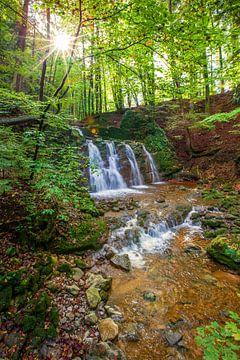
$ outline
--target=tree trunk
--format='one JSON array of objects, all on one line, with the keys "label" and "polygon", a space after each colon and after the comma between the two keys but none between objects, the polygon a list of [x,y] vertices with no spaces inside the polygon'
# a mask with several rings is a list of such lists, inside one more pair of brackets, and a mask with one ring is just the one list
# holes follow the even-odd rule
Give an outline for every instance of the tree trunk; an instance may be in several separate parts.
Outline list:
[{"label": "tree trunk", "polygon": [[[30,0],[24,0],[23,8],[22,11],[23,15],[21,24],[19,26],[18,40],[17,45],[20,50],[24,53],[26,45],[27,25],[29,8],[29,4]],[[17,92],[21,91],[22,87],[23,78],[21,74],[19,73],[16,74],[15,87]],[[16,66],[21,66],[21,60],[19,61],[18,59]]]},{"label": "tree trunk", "polygon": [[[42,70],[40,82],[39,97],[39,101],[43,101],[44,97],[44,86],[46,73],[47,65],[47,59],[49,52],[48,48],[46,51],[45,58],[42,65]],[[46,12],[47,26],[47,37],[49,41],[50,39],[50,8],[47,8]]]}]

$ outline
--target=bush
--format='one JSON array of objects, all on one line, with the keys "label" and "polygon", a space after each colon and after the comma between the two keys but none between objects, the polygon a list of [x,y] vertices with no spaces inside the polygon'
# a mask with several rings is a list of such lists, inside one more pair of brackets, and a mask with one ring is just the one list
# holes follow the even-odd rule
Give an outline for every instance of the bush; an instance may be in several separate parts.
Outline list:
[{"label": "bush", "polygon": [[206,360],[235,360],[239,359],[238,354],[240,347],[240,317],[235,313],[230,311],[229,314],[231,321],[226,322],[225,324],[221,326],[215,321],[208,326],[202,327],[197,328],[198,335],[195,339],[197,345],[203,348],[204,354],[203,358]]}]

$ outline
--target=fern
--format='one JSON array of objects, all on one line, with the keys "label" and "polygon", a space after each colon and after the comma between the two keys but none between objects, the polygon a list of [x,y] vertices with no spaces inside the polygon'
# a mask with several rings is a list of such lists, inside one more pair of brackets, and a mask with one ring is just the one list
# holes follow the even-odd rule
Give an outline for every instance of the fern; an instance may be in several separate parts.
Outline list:
[{"label": "fern", "polygon": [[229,122],[230,120],[234,120],[240,113],[240,106],[232,111],[227,113],[218,113],[210,116],[199,122],[200,127],[202,127],[212,130],[215,128],[215,123],[218,122]]}]

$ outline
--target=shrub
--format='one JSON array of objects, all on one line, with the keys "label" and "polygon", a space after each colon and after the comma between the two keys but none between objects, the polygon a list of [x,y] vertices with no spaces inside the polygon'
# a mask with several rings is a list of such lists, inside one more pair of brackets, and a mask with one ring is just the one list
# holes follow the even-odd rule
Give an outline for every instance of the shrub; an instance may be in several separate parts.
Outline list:
[{"label": "shrub", "polygon": [[198,335],[195,339],[197,345],[203,348],[205,360],[236,360],[239,358],[237,354],[240,349],[240,317],[234,312],[230,311],[229,314],[231,321],[227,321],[224,325],[220,325],[215,321],[208,326],[202,327],[197,328]]}]

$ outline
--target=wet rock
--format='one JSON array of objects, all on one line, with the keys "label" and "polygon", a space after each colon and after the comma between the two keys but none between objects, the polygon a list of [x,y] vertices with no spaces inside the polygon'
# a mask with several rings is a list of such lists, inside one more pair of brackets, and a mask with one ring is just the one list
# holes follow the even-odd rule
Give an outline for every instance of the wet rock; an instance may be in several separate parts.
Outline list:
[{"label": "wet rock", "polygon": [[94,287],[99,290],[107,291],[111,288],[112,278],[110,277],[103,277],[103,276],[99,274],[95,274],[91,273],[87,279],[86,282],[86,286],[89,287]]},{"label": "wet rock", "polygon": [[188,254],[196,254],[198,255],[202,253],[203,251],[203,250],[200,246],[193,244],[189,244],[184,248],[184,252]]},{"label": "wet rock", "polygon": [[87,301],[90,307],[91,308],[93,309],[97,307],[97,306],[101,301],[101,297],[99,293],[98,289],[92,286],[88,288],[86,292]]},{"label": "wet rock", "polygon": [[150,301],[151,302],[155,302],[156,300],[156,295],[152,292],[145,292],[143,296],[144,300]]},{"label": "wet rock", "polygon": [[74,296],[77,296],[79,294],[80,290],[78,286],[74,285],[68,285],[70,286],[66,286],[66,288],[67,292]]},{"label": "wet rock", "polygon": [[72,276],[75,281],[77,281],[81,279],[84,274],[84,272],[79,268],[73,268],[73,276]]},{"label": "wet rock", "polygon": [[90,313],[86,315],[84,319],[85,323],[85,324],[90,325],[95,325],[97,323],[98,319],[97,314],[96,316],[95,312],[90,312]]},{"label": "wet rock", "polygon": [[89,354],[87,354],[86,359],[87,360],[126,360],[126,358],[124,354],[121,349],[120,349],[114,344],[110,342],[105,342],[101,341],[91,348]]},{"label": "wet rock", "polygon": [[102,340],[104,341],[111,340],[115,339],[118,335],[118,326],[111,318],[107,318],[100,321],[98,327],[100,334]]},{"label": "wet rock", "polygon": [[106,259],[110,260],[115,254],[114,249],[113,251],[112,247],[107,244],[105,244],[103,248],[103,252],[106,258]]},{"label": "wet rock", "polygon": [[169,346],[174,346],[178,344],[181,340],[183,336],[180,332],[171,330],[167,330],[166,332],[165,330],[165,338]]},{"label": "wet rock", "polygon": [[124,330],[124,332],[121,338],[123,341],[132,342],[136,342],[140,340],[139,332],[137,324],[133,323],[128,323],[130,324],[127,324]]},{"label": "wet rock", "polygon": [[239,272],[240,273],[240,235],[236,235],[231,238],[222,237],[218,237],[213,240],[207,248],[207,253],[217,261],[223,264],[228,266],[230,268]]},{"label": "wet rock", "polygon": [[110,260],[113,265],[118,268],[122,269],[126,271],[130,271],[131,269],[131,263],[128,255],[126,254],[122,255],[116,255]]},{"label": "wet rock", "polygon": [[111,307],[107,305],[106,304],[105,309],[109,317],[111,317],[113,320],[118,321],[123,321],[124,318],[122,313],[120,312],[118,307],[114,306],[115,307]]}]

